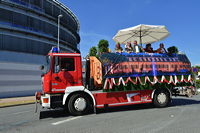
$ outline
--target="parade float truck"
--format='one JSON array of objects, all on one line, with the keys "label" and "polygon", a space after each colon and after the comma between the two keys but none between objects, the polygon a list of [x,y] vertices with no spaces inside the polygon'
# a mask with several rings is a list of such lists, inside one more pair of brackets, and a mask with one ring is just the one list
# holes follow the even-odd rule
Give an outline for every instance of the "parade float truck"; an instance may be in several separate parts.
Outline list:
[{"label": "parade float truck", "polygon": [[191,73],[191,64],[186,55],[184,54],[158,54],[154,53],[150,54],[146,53],[104,53],[97,57],[91,56],[86,59],[85,72],[86,77],[84,82],[82,75],[82,64],[81,55],[78,53],[49,53],[46,59],[47,63],[46,71],[42,77],[42,83],[43,87],[42,92],[36,92],[36,98],[43,108],[54,109],[58,107],[61,107],[69,111],[70,114],[75,115],[82,115],[100,108],[129,105],[147,103],[152,103],[157,107],[165,107],[169,105],[173,95],[179,95],[185,89],[186,94],[192,91],[193,85],[193,81]]}]

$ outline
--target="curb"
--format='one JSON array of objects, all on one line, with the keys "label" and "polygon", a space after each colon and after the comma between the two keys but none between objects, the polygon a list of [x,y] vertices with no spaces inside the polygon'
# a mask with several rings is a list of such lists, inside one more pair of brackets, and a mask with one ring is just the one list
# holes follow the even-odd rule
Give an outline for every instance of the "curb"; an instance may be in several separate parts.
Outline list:
[{"label": "curb", "polygon": [[0,105],[0,108],[10,107],[17,106],[26,105],[31,104],[35,104],[35,100],[34,102],[26,103],[14,104],[4,105]]},{"label": "curb", "polygon": [[31,104],[35,103],[35,98],[33,97],[18,97],[14,98],[10,98],[0,99],[0,108],[9,107],[14,106],[18,106],[22,105]]}]

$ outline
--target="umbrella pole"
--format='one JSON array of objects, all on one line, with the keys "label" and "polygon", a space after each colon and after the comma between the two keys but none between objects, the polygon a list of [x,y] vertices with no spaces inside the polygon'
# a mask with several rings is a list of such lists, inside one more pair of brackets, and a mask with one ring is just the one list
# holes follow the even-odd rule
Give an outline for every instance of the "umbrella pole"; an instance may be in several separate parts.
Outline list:
[{"label": "umbrella pole", "polygon": [[142,48],[142,40],[141,37],[142,39],[141,30],[141,26],[140,29],[140,44]]}]

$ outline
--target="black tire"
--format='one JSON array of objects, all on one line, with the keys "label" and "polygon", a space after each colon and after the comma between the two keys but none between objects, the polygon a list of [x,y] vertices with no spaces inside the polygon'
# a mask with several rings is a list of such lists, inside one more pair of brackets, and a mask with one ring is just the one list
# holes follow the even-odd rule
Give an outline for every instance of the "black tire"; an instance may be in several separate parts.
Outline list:
[{"label": "black tire", "polygon": [[[77,116],[87,114],[91,108],[91,103],[87,95],[80,93],[79,94],[75,94],[70,97],[68,104],[68,110],[70,114]],[[78,102],[75,102],[79,100],[77,99],[80,99],[85,102],[84,109],[81,109],[81,110],[75,107],[77,106],[75,104]]]},{"label": "black tire", "polygon": [[170,95],[168,91],[163,89],[159,89],[157,90],[156,90],[154,95],[153,102],[154,106],[160,108],[161,108],[165,107],[169,105],[171,101]]}]

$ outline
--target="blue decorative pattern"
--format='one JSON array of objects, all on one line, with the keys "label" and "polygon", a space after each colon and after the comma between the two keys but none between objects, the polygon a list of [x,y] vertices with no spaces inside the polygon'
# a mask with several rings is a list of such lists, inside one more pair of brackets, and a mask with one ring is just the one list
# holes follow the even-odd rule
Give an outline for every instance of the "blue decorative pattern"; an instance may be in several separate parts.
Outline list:
[{"label": "blue decorative pattern", "polygon": [[105,74],[105,78],[112,78],[127,77],[131,77],[152,76],[173,75],[187,75],[191,74],[191,65],[186,55],[180,54],[174,54],[170,55],[166,54],[150,53],[151,54],[145,53],[137,53],[139,54],[133,53],[129,53],[131,54],[125,53],[105,53],[100,56],[100,59],[103,64],[103,66]]}]

